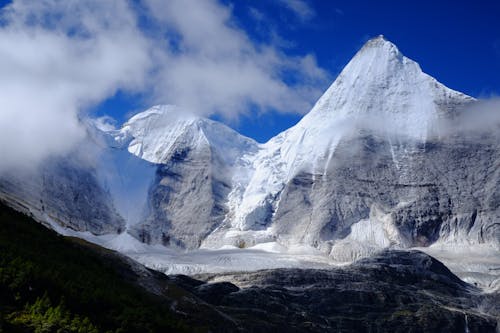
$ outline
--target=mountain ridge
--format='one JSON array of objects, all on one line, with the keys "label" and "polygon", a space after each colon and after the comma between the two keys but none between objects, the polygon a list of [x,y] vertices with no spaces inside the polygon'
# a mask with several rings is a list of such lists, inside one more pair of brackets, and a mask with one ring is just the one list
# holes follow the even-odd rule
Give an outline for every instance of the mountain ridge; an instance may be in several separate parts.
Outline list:
[{"label": "mountain ridge", "polygon": [[[90,134],[105,137],[97,144],[109,161],[90,167],[73,162],[66,168],[64,158],[41,171],[41,178],[55,181],[38,184],[37,177],[0,179],[1,196],[23,198],[27,210],[36,210],[39,219],[49,219],[57,213],[51,223],[81,232],[96,234],[112,234],[123,230],[143,243],[192,250],[200,248],[245,247],[267,244],[288,248],[311,247],[337,261],[352,261],[386,247],[406,248],[439,244],[490,244],[498,249],[500,245],[500,207],[499,184],[500,146],[491,132],[475,136],[450,135],[442,130],[441,123],[455,118],[477,100],[446,87],[422,71],[417,63],[402,55],[396,46],[381,36],[369,41],[353,58],[311,110],[299,123],[263,144],[259,144],[222,124],[187,113],[173,106],[156,106],[134,116],[119,129],[106,129]],[[86,220],[102,221],[102,225],[80,223],[78,219],[59,207],[78,205],[77,191],[86,187],[85,205],[100,208],[86,211]],[[128,163],[138,166],[131,171],[120,166]],[[141,179],[141,185],[129,185],[129,179]],[[119,195],[128,200],[120,203]]]}]

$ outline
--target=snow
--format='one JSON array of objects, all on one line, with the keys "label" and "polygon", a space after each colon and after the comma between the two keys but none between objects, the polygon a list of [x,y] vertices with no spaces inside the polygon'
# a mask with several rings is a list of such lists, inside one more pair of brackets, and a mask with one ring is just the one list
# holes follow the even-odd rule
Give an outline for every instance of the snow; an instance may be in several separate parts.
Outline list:
[{"label": "snow", "polygon": [[174,106],[166,106],[155,106],[145,111],[134,116],[126,123],[123,126],[115,136],[115,140],[122,144],[127,144],[129,152],[143,159],[153,163],[161,163],[167,160],[172,153],[172,149],[178,144],[178,140],[185,140],[184,144],[188,145],[189,143],[184,136],[196,120],[194,116],[180,111]]},{"label": "snow", "polygon": [[327,268],[336,265],[328,257],[322,256],[311,256],[307,254],[289,254],[281,252],[271,251],[267,251],[260,249],[250,249],[224,248],[215,250],[201,250],[191,251],[187,253],[170,253],[166,252],[158,253],[126,253],[132,258],[144,264],[148,267],[158,270],[167,274],[185,274],[214,273],[244,271],[253,271],[262,269],[283,268]]},{"label": "snow", "polygon": [[[309,172],[314,177],[328,177],[328,169],[339,141],[362,125],[383,131],[390,128],[418,140],[424,140],[438,130],[432,126],[441,116],[441,111],[434,101],[455,98],[467,100],[472,98],[447,88],[423,72],[417,63],[403,56],[395,46],[381,36],[368,42],[349,63],[312,109],[298,124],[273,138],[268,142],[260,145],[219,123],[196,116],[171,105],[158,105],[134,116],[118,130],[106,129],[117,147],[124,148],[139,158],[154,164],[166,163],[178,152],[194,150],[202,146],[216,152],[226,167],[218,179],[227,179],[231,189],[227,199],[227,211],[222,228],[217,228],[201,245],[205,248],[217,248],[224,245],[238,245],[241,239],[251,246],[259,243],[272,241],[277,237],[272,228],[273,215],[280,203],[280,194],[286,184],[301,171]],[[404,164],[409,153],[395,141],[391,148],[395,165]],[[140,219],[140,214],[126,212],[128,221]],[[111,185],[118,182],[110,180]]]},{"label": "snow", "polygon": [[[36,220],[43,221],[61,235],[77,237],[119,252],[153,269],[169,274],[182,274],[217,273],[278,268],[325,268],[346,265],[360,258],[365,257],[387,246],[391,238],[391,230],[384,227],[383,223],[384,217],[377,217],[379,221],[362,220],[353,226],[354,232],[336,245],[341,251],[335,252],[335,245],[330,256],[315,248],[302,244],[295,244],[287,247],[275,241],[261,242],[249,248],[241,249],[235,246],[225,245],[217,249],[209,249],[205,248],[192,251],[185,251],[157,245],[144,244],[127,233],[102,235],[97,236],[87,232],[80,232],[62,227],[43,212],[36,210],[29,210]],[[441,261],[455,274],[467,282],[477,286],[486,292],[500,292],[500,258],[498,248],[487,244],[466,245],[455,243],[438,242],[429,247],[414,248],[430,255]],[[233,232],[233,236],[237,236],[238,232]]]},{"label": "snow", "polygon": [[152,163],[165,163],[176,150],[185,147],[191,147],[196,144],[202,144],[209,145],[220,152],[224,161],[231,165],[237,161],[242,153],[255,150],[256,144],[252,139],[245,137],[224,125],[195,115],[172,105],[157,105],[132,117],[129,121],[124,124],[120,130],[114,133],[115,141],[122,145],[127,145],[129,152]]},{"label": "snow", "polygon": [[[303,245],[295,245],[288,248],[276,242],[260,243],[250,248],[242,249],[232,246],[226,245],[218,249],[202,249],[191,251],[185,251],[165,247],[158,245],[153,246],[142,243],[125,232],[118,235],[108,235],[96,236],[86,232],[78,232],[59,227],[57,223],[52,222],[53,229],[64,235],[81,238],[119,252],[143,264],[147,267],[168,274],[182,274],[191,275],[203,273],[217,273],[247,271],[278,268],[311,268],[324,269],[348,264],[359,258],[365,257],[385,247],[387,238],[381,235],[380,230],[374,230],[372,225],[372,231],[361,235],[361,239],[370,240],[366,243],[359,242],[355,245],[362,247],[367,252],[362,252],[354,246],[349,246],[347,241],[343,243],[345,254],[352,252],[351,256],[329,256],[322,253],[317,249]],[[486,292],[500,292],[500,257],[496,248],[485,244],[466,247],[455,244],[437,243],[429,247],[413,248],[424,252],[440,260],[454,273],[465,281],[481,288]],[[358,222],[358,227],[366,226],[372,223],[366,220]]]},{"label": "snow", "polygon": [[350,262],[367,256],[381,249],[388,248],[404,248],[404,241],[401,237],[392,220],[391,214],[386,214],[374,204],[371,208],[369,218],[361,220],[351,226],[350,232],[344,239],[335,240],[329,254],[332,259],[341,262]]},{"label": "snow", "polygon": [[157,270],[167,274],[183,274],[190,275],[202,273],[214,273],[244,271],[250,271],[275,268],[326,268],[338,265],[327,256],[322,255],[316,250],[298,247],[288,250],[276,243],[264,243],[248,249],[242,249],[232,246],[224,246],[218,249],[202,249],[190,251],[184,251],[179,249],[169,248],[159,245],[150,245],[142,243],[125,232],[118,235],[112,234],[97,236],[87,232],[79,232],[62,228],[52,220],[51,225],[57,232],[63,235],[81,238],[109,249],[117,251],[135,260],[149,268]]}]

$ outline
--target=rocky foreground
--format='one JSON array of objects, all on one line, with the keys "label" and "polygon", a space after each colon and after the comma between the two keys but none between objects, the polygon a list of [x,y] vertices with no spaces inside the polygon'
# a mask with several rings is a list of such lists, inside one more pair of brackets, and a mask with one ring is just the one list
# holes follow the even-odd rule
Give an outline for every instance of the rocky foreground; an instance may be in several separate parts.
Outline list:
[{"label": "rocky foreground", "polygon": [[233,318],[242,330],[251,331],[323,332],[327,331],[344,332],[496,332],[500,321],[500,294],[482,294],[476,289],[460,280],[436,259],[417,251],[383,251],[373,257],[361,260],[351,265],[331,270],[281,269],[265,270],[256,272],[197,276],[207,283],[184,276],[170,277],[179,285]]}]

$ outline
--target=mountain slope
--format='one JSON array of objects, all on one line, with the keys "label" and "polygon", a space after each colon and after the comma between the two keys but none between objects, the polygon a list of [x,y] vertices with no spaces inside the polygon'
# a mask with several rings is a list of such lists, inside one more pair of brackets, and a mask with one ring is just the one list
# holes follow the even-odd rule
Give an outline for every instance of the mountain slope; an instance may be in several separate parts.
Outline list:
[{"label": "mountain slope", "polygon": [[80,160],[74,153],[64,157],[56,157],[47,161],[35,170],[18,170],[0,175],[0,198],[24,212],[35,214],[38,220],[48,224],[52,223],[73,230],[90,232],[97,235],[111,233],[118,233],[124,230],[125,222],[123,218],[117,211],[110,193],[103,188],[98,178],[98,171]]},{"label": "mountain slope", "polygon": [[259,221],[252,220],[254,214],[260,219],[262,215],[254,213],[268,206],[268,199],[273,200],[283,188],[297,173],[304,172],[317,175],[326,175],[336,148],[340,140],[360,128],[364,128],[422,142],[436,134],[438,120],[446,116],[465,104],[472,102],[472,98],[447,88],[431,77],[422,72],[418,64],[402,55],[396,46],[381,37],[369,41],[353,58],[308,114],[296,125],[270,140],[254,163],[256,172],[249,183],[238,207],[234,225],[244,229],[250,227]]},{"label": "mountain slope", "polygon": [[260,321],[250,323],[254,325],[264,322],[270,323],[279,331],[283,324],[298,328],[299,332],[322,332],[329,331],[352,332],[495,332],[499,324],[499,294],[479,295],[471,287],[467,286],[438,261],[418,251],[382,251],[369,258],[361,260],[347,266],[325,270],[299,269],[279,269],[242,273],[230,273],[218,275],[207,275],[201,277],[213,282],[229,280],[241,288],[240,292],[230,293],[220,298],[215,298],[219,304],[225,307],[235,307],[259,308]]}]

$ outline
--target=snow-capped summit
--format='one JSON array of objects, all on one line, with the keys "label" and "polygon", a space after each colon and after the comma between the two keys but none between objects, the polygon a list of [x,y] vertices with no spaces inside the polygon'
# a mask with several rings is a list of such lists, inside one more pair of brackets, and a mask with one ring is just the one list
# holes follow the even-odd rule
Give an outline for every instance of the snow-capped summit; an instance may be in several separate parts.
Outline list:
[{"label": "snow-capped summit", "polygon": [[[311,156],[328,161],[336,142],[344,135],[361,128],[366,128],[391,135],[402,136],[423,142],[434,135],[439,135],[438,120],[462,105],[474,100],[473,98],[448,88],[423,72],[417,63],[403,55],[394,44],[380,36],[368,41],[346,66],[334,82],[321,97],[312,109],[298,124],[271,140],[271,145],[275,142],[280,144],[281,150],[289,164],[311,161]],[[295,169],[303,166],[293,165]],[[316,164],[323,164],[315,160]]]},{"label": "snow-capped summit", "polygon": [[278,136],[274,141],[283,141],[285,145],[294,146],[299,142],[301,147],[313,146],[326,141],[326,146],[331,146],[325,138],[334,137],[336,133],[351,130],[354,125],[393,133],[424,141],[436,130],[437,120],[443,117],[455,107],[475,99],[446,87],[430,76],[424,73],[416,62],[404,56],[394,44],[380,36],[368,41],[346,66],[334,82],[327,90],[307,115],[295,126]]},{"label": "snow-capped summit", "polygon": [[115,137],[115,140],[128,146],[128,151],[133,154],[146,160],[153,163],[160,163],[168,158],[171,153],[171,149],[175,144],[178,138],[188,134],[188,132],[197,118],[189,114],[181,112],[174,106],[161,106],[157,105],[132,117],[124,124]]},{"label": "snow-capped summit", "polygon": [[233,163],[237,155],[244,151],[252,150],[256,144],[252,139],[244,137],[223,124],[200,117],[172,105],[157,105],[130,118],[115,135],[115,140],[128,146],[129,152],[152,163],[166,163],[180,148],[193,149],[198,145],[206,145],[219,150],[226,162]]}]

